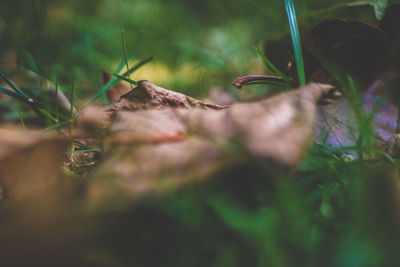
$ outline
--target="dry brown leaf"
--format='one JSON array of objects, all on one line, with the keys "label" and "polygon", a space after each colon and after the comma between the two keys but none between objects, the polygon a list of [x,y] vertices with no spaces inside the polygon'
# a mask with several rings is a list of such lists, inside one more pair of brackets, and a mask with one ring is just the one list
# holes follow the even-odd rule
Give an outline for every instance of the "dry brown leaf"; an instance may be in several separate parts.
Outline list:
[{"label": "dry brown leaf", "polygon": [[349,76],[356,80],[359,84],[360,90],[367,89],[370,84],[376,79],[379,71],[385,58],[386,49],[388,44],[386,34],[380,29],[369,24],[347,20],[325,20],[314,28],[308,35],[304,42],[304,47],[316,61],[307,63],[305,67],[310,74],[316,81],[321,82],[320,78],[309,72],[319,70],[320,71],[322,67],[330,73],[342,78]]},{"label": "dry brown leaf", "polygon": [[210,110],[219,110],[227,107],[213,104],[208,104],[180,93],[165,89],[157,86],[148,81],[140,81],[139,86],[122,96],[121,96],[119,100],[107,108],[111,111],[135,110],[150,109],[157,109],[170,107],[171,108],[200,108]]},{"label": "dry brown leaf", "polygon": [[212,103],[219,105],[225,106],[229,106],[236,102],[236,101],[233,96],[226,92],[222,89],[217,87],[218,88],[213,88],[209,93],[207,100],[208,100]]},{"label": "dry brown leaf", "polygon": [[332,86],[319,84],[309,84],[296,90],[280,94],[259,102],[247,103],[238,103],[231,106],[230,109],[219,111],[204,111],[196,110],[192,112],[188,111],[182,111],[185,121],[191,132],[199,133],[209,137],[221,139],[232,138],[239,141],[243,144],[250,154],[265,159],[271,160],[290,167],[296,166],[300,161],[314,132],[314,128],[316,119],[317,104],[321,97],[334,88]]},{"label": "dry brown leaf", "polygon": [[93,199],[101,199],[106,196],[113,195],[119,189],[133,197],[172,189],[191,181],[208,177],[218,171],[241,162],[240,155],[230,153],[224,149],[231,144],[241,146],[247,154],[264,161],[277,163],[282,166],[293,168],[300,162],[313,135],[316,118],[317,104],[321,97],[333,88],[329,85],[309,84],[301,88],[257,102],[233,104],[230,108],[216,110],[171,108],[131,111],[117,111],[110,119],[110,134],[105,140],[103,159],[90,184],[89,196]]},{"label": "dry brown leaf", "polygon": [[83,109],[79,111],[75,120],[76,125],[74,135],[76,138],[89,137],[95,137],[104,136],[108,131],[113,113],[114,112],[109,111],[108,107],[101,107],[93,105],[87,105]]},{"label": "dry brown leaf", "polygon": [[119,195],[115,190],[119,190],[123,193],[128,193],[129,198],[134,197],[134,198],[149,194],[161,193],[178,188],[186,183],[207,178],[212,174],[237,160],[233,156],[217,146],[214,142],[195,137],[191,137],[178,142],[170,142],[154,143],[138,145],[123,145],[111,147],[105,160],[99,167],[89,185],[89,197],[93,200],[98,200]]},{"label": "dry brown leaf", "polygon": [[116,114],[111,125],[111,131],[113,134],[111,139],[111,143],[123,143],[152,142],[181,141],[186,131],[186,126],[175,109],[164,109],[162,110],[146,110],[133,112],[123,111]]},{"label": "dry brown leaf", "polygon": [[[354,108],[346,97],[342,97],[327,105],[321,106],[319,110],[316,137],[316,142],[335,149],[342,149],[356,146],[359,135],[359,128],[357,120],[354,113]],[[389,100],[381,97],[379,99],[379,93],[385,84],[379,81],[373,84],[365,93],[361,95],[361,102],[366,115],[373,115],[372,124],[378,147],[382,151],[395,157],[399,152],[399,144],[396,133],[398,108]]]},{"label": "dry brown leaf", "polygon": [[25,196],[31,193],[44,188],[53,182],[59,176],[62,164],[68,144],[66,140],[52,134],[45,133],[41,131],[6,128],[0,128],[0,185],[8,192],[12,192],[12,196],[17,198]]},{"label": "dry brown leaf", "polygon": [[[209,110],[220,110],[228,107],[203,102],[180,93],[165,89],[157,86],[147,81],[140,81],[138,87],[121,96],[117,102],[108,106],[102,107],[91,105],[86,106],[79,113],[76,120],[78,127],[78,131],[75,131],[75,135],[80,137],[94,135],[96,136],[103,135],[110,125],[111,121],[115,121],[119,124],[124,124],[129,128],[123,129],[119,126],[114,127],[119,127],[119,131],[137,128],[147,134],[150,130],[139,126],[143,120],[139,118],[134,122],[135,118],[130,119],[128,115],[123,118],[125,119],[121,119],[120,111],[156,110],[172,108],[179,108],[192,109],[197,108]],[[153,127],[161,121],[156,118],[150,118],[155,121],[146,125],[153,124]],[[157,128],[168,127],[168,123],[161,126],[157,126]],[[146,134],[142,134],[144,139],[149,139],[149,136],[145,136]],[[144,112],[142,116],[151,116]],[[161,113],[162,117],[167,113]],[[126,124],[124,120],[130,120]],[[158,116],[157,112],[152,113]],[[115,97],[119,93],[113,94]],[[139,127],[134,125],[138,123]],[[128,139],[136,139],[136,137]]]}]

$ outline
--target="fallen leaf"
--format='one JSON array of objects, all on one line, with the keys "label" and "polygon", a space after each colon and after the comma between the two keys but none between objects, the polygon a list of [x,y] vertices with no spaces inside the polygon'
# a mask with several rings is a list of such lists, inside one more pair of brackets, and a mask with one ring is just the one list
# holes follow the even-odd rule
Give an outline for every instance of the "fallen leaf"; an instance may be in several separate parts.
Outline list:
[{"label": "fallen leaf", "polygon": [[[358,124],[355,115],[353,107],[345,95],[327,105],[320,106],[319,110],[316,137],[316,142],[338,151],[356,154],[357,141],[360,133]],[[373,84],[367,91],[360,96],[363,109],[366,115],[372,112],[373,117],[372,124],[378,147],[381,151],[387,153],[392,156],[396,156],[399,151],[399,144],[396,135],[398,107],[388,99],[378,95],[382,88],[383,83],[379,81]],[[378,101],[382,101],[379,106]]]},{"label": "fallen leaf", "polygon": [[208,100],[212,103],[223,106],[228,106],[232,105],[236,101],[232,95],[225,91],[220,88],[212,88],[214,89],[210,90],[208,97]]},{"label": "fallen leaf", "polygon": [[[310,33],[304,42],[305,49],[316,59],[315,63],[320,65],[332,76],[337,80],[345,81],[347,76],[351,77],[359,84],[359,89],[363,91],[368,88],[373,81],[377,79],[385,57],[387,42],[386,34],[378,28],[370,25],[358,22],[346,20],[326,20],[314,28]],[[305,64],[305,68],[312,68],[317,70],[319,68]],[[315,75],[313,79],[319,79]]]},{"label": "fallen leaf", "polygon": [[309,84],[299,89],[283,93],[261,101],[245,103],[236,103],[228,108],[213,110],[202,108],[208,104],[201,103],[197,108],[186,104],[184,108],[165,107],[161,109],[137,110],[137,107],[148,107],[144,101],[141,106],[137,103],[140,99],[135,100],[134,111],[121,111],[115,110],[109,121],[109,133],[103,146],[102,160],[89,185],[89,195],[91,199],[97,200],[120,195],[136,198],[140,196],[173,190],[192,181],[205,179],[218,171],[240,164],[242,155],[232,153],[226,148],[233,145],[239,147],[248,155],[259,160],[281,166],[288,169],[296,167],[302,159],[313,136],[316,119],[316,114],[318,101],[333,88],[329,85]]},{"label": "fallen leaf", "polygon": [[177,112],[173,109],[164,109],[160,110],[142,110],[134,112],[125,111],[119,112],[114,116],[111,126],[111,132],[113,133],[111,142],[121,144],[147,142],[165,142],[182,140],[186,130],[186,126]]},{"label": "fallen leaf", "polygon": [[54,182],[59,178],[62,164],[68,144],[67,140],[56,135],[34,130],[24,130],[9,128],[0,128],[0,184],[6,192],[14,198],[21,198],[35,192],[42,190]]},{"label": "fallen leaf", "polygon": [[214,142],[195,137],[190,137],[178,142],[167,142],[130,145],[114,145],[106,152],[105,159],[91,178],[88,191],[88,196],[91,201],[102,201],[109,199],[124,197],[136,199],[148,195],[166,193],[175,190],[188,183],[198,180],[203,180],[235,161],[234,157],[219,147]]},{"label": "fallen leaf", "polygon": [[159,87],[147,81],[140,81],[138,86],[126,94],[120,97],[118,101],[108,107],[108,110],[113,111],[132,110],[153,109],[157,109],[169,107],[176,108],[200,108],[212,110],[217,110],[226,108],[227,107],[213,104],[209,104],[182,94]]},{"label": "fallen leaf", "polygon": [[183,119],[188,126],[190,132],[221,140],[232,138],[240,142],[251,155],[267,160],[274,161],[285,166],[294,167],[299,163],[304,154],[314,132],[315,121],[318,101],[326,94],[334,88],[332,86],[319,84],[309,84],[296,90],[291,91],[279,94],[261,101],[249,103],[236,103],[226,110],[218,111],[207,111],[195,110],[191,112],[183,111]]},{"label": "fallen leaf", "polygon": [[387,34],[388,40],[388,47],[386,48],[385,63],[383,70],[381,70],[382,74],[380,78],[385,84],[383,91],[389,96],[391,100],[398,105],[400,104],[400,94],[398,89],[400,84],[400,52],[398,48],[400,47],[400,31],[399,27],[400,23],[400,3],[390,5],[387,9],[380,25],[380,28]]},{"label": "fallen leaf", "polygon": [[[377,26],[377,21],[374,14],[374,9],[369,3],[341,3],[328,8],[316,10],[309,12],[305,15],[299,17],[299,29],[302,42],[304,42],[311,31],[319,24],[327,20],[346,20],[350,19],[367,24]],[[288,33],[266,40],[264,44],[263,51],[266,57],[285,74],[293,78],[293,80],[297,80],[296,77],[297,73],[294,67],[296,64],[289,64],[292,60],[293,51],[291,39]],[[315,61],[312,57],[308,56],[310,51],[303,46],[303,53],[307,77],[309,82],[331,83],[331,81],[327,79],[323,80],[311,80],[310,77],[313,74],[306,69],[311,68]],[[330,34],[332,32],[326,32],[326,34]],[[335,30],[331,34],[335,34]]]}]

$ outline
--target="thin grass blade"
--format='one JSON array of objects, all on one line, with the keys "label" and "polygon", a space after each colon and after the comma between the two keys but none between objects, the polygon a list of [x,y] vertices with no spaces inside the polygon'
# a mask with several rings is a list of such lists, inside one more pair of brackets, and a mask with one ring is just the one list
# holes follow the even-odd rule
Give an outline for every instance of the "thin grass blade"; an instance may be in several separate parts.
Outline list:
[{"label": "thin grass blade", "polygon": [[11,97],[23,102],[27,103],[29,102],[28,97],[27,97],[16,92],[14,92],[2,86],[0,86],[0,93],[3,93]]},{"label": "thin grass blade", "polygon": [[68,121],[63,121],[52,125],[46,128],[45,131],[47,131],[57,129],[64,126],[69,124],[74,122],[70,120],[66,120]]},{"label": "thin grass blade", "polygon": [[291,37],[294,51],[297,71],[298,75],[299,83],[301,85],[305,85],[306,81],[305,76],[304,65],[302,51],[301,47],[300,36],[298,28],[297,19],[293,2],[292,0],[284,0],[287,15],[288,19]]},{"label": "thin grass blade", "polygon": [[282,77],[282,79],[289,83],[290,82],[290,78],[287,76],[274,65],[261,51],[259,48],[256,47],[254,48],[257,53],[263,60],[269,68],[273,71],[275,75]]},{"label": "thin grass blade", "polygon": [[[127,51],[126,53],[125,39],[124,34],[124,30],[123,27],[121,32],[122,34],[122,43],[123,51],[125,62],[127,73],[128,78],[131,79],[130,76],[129,70],[130,70],[128,62]],[[130,82],[131,89],[133,89],[133,86]]]},{"label": "thin grass blade", "polygon": [[5,82],[17,92],[21,95],[25,97],[29,97],[24,93],[15,85],[6,77],[4,73],[0,72],[0,76],[5,80]]},{"label": "thin grass blade", "polygon": [[[108,83],[99,90],[97,94],[93,97],[91,98],[89,102],[93,102],[94,101],[104,94],[107,90],[114,86],[119,81],[116,77],[112,77]],[[127,59],[129,60],[132,56],[136,50],[141,40],[142,36],[142,34],[140,34],[136,39],[136,40],[130,51],[127,55]],[[116,73],[120,73],[123,68],[125,65],[125,60],[122,60],[115,72]]]},{"label": "thin grass blade", "polygon": [[54,122],[58,123],[56,122],[58,122],[56,118],[51,115],[50,112],[45,109],[43,109],[39,108],[39,111],[47,117]]},{"label": "thin grass blade", "polygon": [[52,114],[50,113],[54,111],[51,108],[44,105],[39,102],[34,100],[31,98],[21,95],[2,86],[0,86],[0,93],[3,93],[19,101],[27,104],[39,117],[44,118],[46,117],[52,120],[55,120],[54,116],[50,115]]},{"label": "thin grass blade", "polygon": [[21,125],[23,129],[26,129],[24,121],[24,118],[23,111],[19,102],[17,102],[17,106],[18,114]]},{"label": "thin grass blade", "polygon": [[139,84],[138,82],[131,80],[128,78],[126,78],[122,76],[117,74],[112,74],[119,79],[127,82],[131,84],[132,86],[132,84],[138,86]]},{"label": "thin grass blade", "polygon": [[[58,79],[56,79],[55,87],[56,91],[56,117],[58,123],[60,118],[59,105],[58,96],[59,90]],[[73,107],[72,104],[71,107]]]},{"label": "thin grass blade", "polygon": [[[147,58],[141,61],[134,66],[126,72],[121,75],[121,76],[125,77],[134,72],[141,67],[154,59],[153,55],[152,57]],[[129,77],[128,77],[129,79],[131,78]]]}]

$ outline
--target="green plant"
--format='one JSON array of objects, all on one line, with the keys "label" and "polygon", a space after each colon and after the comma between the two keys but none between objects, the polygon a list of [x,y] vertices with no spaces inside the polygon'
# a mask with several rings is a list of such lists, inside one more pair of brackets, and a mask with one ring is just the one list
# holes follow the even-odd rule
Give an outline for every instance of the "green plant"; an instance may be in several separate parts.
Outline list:
[{"label": "green plant", "polygon": [[[64,119],[64,124],[65,121],[70,122],[68,116],[59,113],[58,104],[56,105],[56,109],[42,103],[38,100],[30,96],[25,93],[20,89],[11,81],[6,77],[6,75],[0,72],[0,75],[9,87],[15,90],[13,91],[3,86],[0,86],[0,93],[5,94],[22,103],[26,104],[40,117],[44,120],[48,122],[53,127],[55,125],[60,123],[60,117]],[[22,117],[20,117],[22,125],[24,125]]]},{"label": "green plant", "polygon": [[255,47],[255,51],[256,51],[260,58],[262,58],[265,63],[274,73],[276,75],[282,78],[285,82],[290,84],[291,83],[291,79],[276,67],[261,51],[260,49]]},{"label": "green plant", "polygon": [[[264,76],[258,75],[248,76],[240,78],[234,82],[234,85],[240,88],[240,87],[244,85],[261,84],[269,84],[277,86],[291,87],[296,86],[291,78],[286,75],[277,67],[263,54],[259,48],[255,48],[255,51],[268,67],[277,77],[271,76]],[[297,19],[294,7],[293,0],[284,0],[287,15],[289,24],[290,33],[294,51],[294,60],[296,64],[297,73],[298,77],[298,84],[301,86],[306,84],[303,56],[302,57],[302,52],[300,36],[298,28]],[[278,76],[283,80],[277,81]]]},{"label": "green plant", "polygon": [[[128,81],[131,85],[138,85],[138,83],[130,78],[131,74],[144,65],[154,59],[152,57],[146,58],[135,65],[130,69],[128,62],[131,58],[135,52],[141,40],[141,34],[137,37],[131,49],[127,54],[125,44],[124,29],[122,32],[122,43],[124,58],[117,68],[109,82],[102,87],[97,93],[96,95],[91,98],[90,102],[94,101],[100,97],[109,89],[115,85],[121,80]],[[120,75],[117,73],[120,73],[124,67],[126,65],[127,71]]]},{"label": "green plant", "polygon": [[295,59],[299,82],[300,85],[304,85],[306,83],[304,67],[300,37],[294,5],[292,0],[284,0],[285,4],[286,11],[288,18],[289,25],[292,42],[293,46]]}]

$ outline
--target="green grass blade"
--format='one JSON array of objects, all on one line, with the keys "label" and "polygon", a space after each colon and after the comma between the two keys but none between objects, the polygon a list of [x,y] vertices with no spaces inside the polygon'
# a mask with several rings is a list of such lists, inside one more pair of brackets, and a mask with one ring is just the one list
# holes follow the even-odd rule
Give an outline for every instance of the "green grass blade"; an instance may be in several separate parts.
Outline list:
[{"label": "green grass blade", "polygon": [[297,19],[295,12],[294,5],[292,0],[284,0],[287,15],[288,19],[291,37],[294,50],[296,65],[298,75],[299,83],[300,85],[304,85],[306,83],[303,58],[300,39],[300,36],[298,28]]},{"label": "green grass blade", "polygon": [[39,111],[43,114],[48,118],[54,122],[58,123],[56,122],[58,122],[56,118],[53,116],[52,116],[50,112],[45,109],[39,108]]},{"label": "green grass blade", "polygon": [[131,80],[128,78],[126,78],[122,76],[117,74],[112,74],[119,79],[127,82],[131,84],[131,85],[133,84],[137,86],[139,85],[139,83],[135,81]]},{"label": "green grass blade", "polygon": [[[115,78],[117,77],[112,77],[108,83],[99,90],[97,94],[93,97],[91,98],[89,102],[93,102],[94,101],[104,94],[107,90],[114,86],[115,84],[119,82],[119,79]],[[132,56],[136,50],[141,40],[141,35],[142,37],[141,33],[138,38],[136,40],[130,51],[127,55],[127,59],[129,60]],[[125,60],[122,60],[115,72],[116,73],[120,73],[123,68],[126,64],[125,65]]]},{"label": "green grass blade", "polygon": [[389,161],[393,164],[396,164],[396,162],[394,158],[387,153],[382,151],[376,151],[379,153],[383,156]]},{"label": "green grass blade", "polygon": [[5,81],[8,85],[21,95],[25,97],[29,97],[24,93],[16,86],[3,74],[5,73],[0,72],[0,75]]},{"label": "green grass blade", "polygon": [[[154,57],[151,57],[147,58],[141,61],[134,66],[126,72],[121,75],[121,76],[125,77],[134,72],[141,67],[154,59]],[[128,77],[129,79],[131,78],[129,77]]]},{"label": "green grass blade", "polygon": [[289,83],[290,82],[290,78],[287,76],[274,65],[261,51],[259,48],[256,47],[254,48],[257,53],[263,60],[269,68],[273,71],[275,75],[279,76],[287,82]]},{"label": "green grass blade", "polygon": [[[128,62],[128,58],[127,56],[125,44],[124,30],[123,27],[121,32],[122,34],[122,45],[123,51],[125,62],[128,77],[131,81],[129,70],[130,70]],[[133,89],[133,87],[132,83],[130,83],[131,89]]]},{"label": "green grass blade", "polygon": [[27,104],[36,114],[42,118],[46,117],[54,121],[55,120],[54,116],[51,115],[52,109],[26,96],[21,95],[2,86],[0,86],[0,93],[3,93],[19,101]]},{"label": "green grass blade", "polygon": [[107,90],[114,86],[118,81],[119,80],[113,77],[104,87],[100,90],[99,91],[95,96],[91,98],[89,102],[93,102],[94,101],[104,94]]},{"label": "green grass blade", "polygon": [[69,114],[69,119],[71,122],[69,125],[69,134],[71,146],[70,147],[71,152],[73,149],[73,142],[74,136],[73,138],[74,120],[74,102],[75,86],[77,71],[76,73],[76,69],[73,73],[72,83],[71,87],[70,96],[70,100],[71,106]]},{"label": "green grass blade", "polygon": [[150,57],[148,58],[143,60],[138,63],[126,72],[121,75],[115,74],[119,72],[117,72],[114,74],[112,74],[116,77],[112,77],[108,83],[91,99],[91,102],[95,100],[116,84],[121,80],[127,81],[128,82],[132,84],[138,85],[138,83],[130,79],[124,78],[135,71],[152,60],[154,59],[154,57]]},{"label": "green grass blade", "polygon": [[[135,41],[135,42],[132,47],[128,54],[127,53],[127,58],[128,60],[132,57],[136,50],[141,40],[142,36],[142,34],[140,34]],[[126,62],[125,59],[124,60],[123,59],[116,70],[116,73],[120,73],[123,68],[126,64],[124,63]],[[111,80],[110,81],[111,83]]]},{"label": "green grass blade", "polygon": [[[60,118],[59,105],[58,97],[59,93],[59,86],[58,79],[57,77],[55,85],[56,93],[56,117],[58,123]],[[72,105],[71,106],[72,108]]]},{"label": "green grass blade", "polygon": [[71,104],[70,109],[69,116],[70,114],[70,119],[73,120],[74,116],[74,101],[75,85],[75,72],[72,80],[70,100],[70,104]]},{"label": "green grass blade", "polygon": [[74,122],[70,120],[66,120],[68,121],[63,121],[52,125],[46,128],[45,131],[53,130],[69,124]]},{"label": "green grass blade", "polygon": [[347,76],[348,86],[348,97],[352,108],[355,115],[359,130],[359,135],[357,139],[357,146],[358,152],[360,159],[363,159],[363,152],[369,153],[373,151],[373,148],[375,141],[373,123],[373,119],[378,111],[381,104],[378,100],[374,105],[370,114],[366,114],[363,108],[362,103],[354,82],[350,76]]},{"label": "green grass blade", "polygon": [[25,127],[24,118],[23,111],[19,102],[17,102],[17,107],[19,119],[22,127],[23,129],[27,128]]},{"label": "green grass blade", "polygon": [[18,93],[12,91],[2,86],[0,86],[0,93],[3,93],[9,96],[18,100],[26,103],[30,101],[29,100],[28,97],[25,96]]},{"label": "green grass blade", "polygon": [[38,67],[36,62],[32,54],[27,51],[24,51],[23,54],[26,61],[28,65],[29,66],[27,67],[36,73],[38,72]]},{"label": "green grass blade", "polygon": [[47,113],[42,112],[42,110],[46,110],[46,106],[34,100],[24,93],[15,85],[3,74],[5,73],[0,72],[0,75],[10,87],[11,87],[17,92],[14,92],[2,86],[0,86],[0,92],[5,94],[16,99],[29,105],[35,113],[41,117],[44,115],[51,119],[53,119],[53,117],[51,116],[47,116],[49,115],[48,111]]}]

